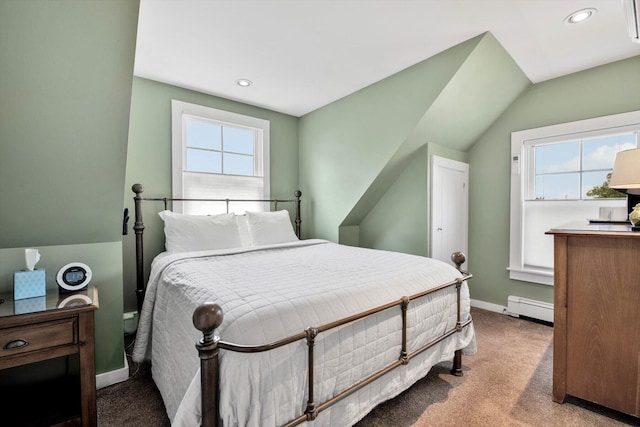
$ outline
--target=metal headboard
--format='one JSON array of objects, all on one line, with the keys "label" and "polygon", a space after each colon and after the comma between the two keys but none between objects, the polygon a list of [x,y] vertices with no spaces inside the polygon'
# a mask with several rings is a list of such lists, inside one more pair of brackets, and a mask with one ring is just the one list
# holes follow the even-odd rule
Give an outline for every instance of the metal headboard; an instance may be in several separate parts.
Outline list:
[{"label": "metal headboard", "polygon": [[[176,201],[213,202],[226,202],[226,211],[229,212],[229,202],[258,202],[273,203],[276,211],[279,203],[295,203],[295,233],[298,238],[301,238],[301,215],[300,211],[301,193],[299,190],[294,193],[295,199],[270,199],[266,200],[256,199],[200,199],[178,198],[146,198],[141,196],[145,188],[140,184],[134,184],[131,189],[135,194],[134,200],[135,222],[133,227],[136,237],[136,286],[137,308],[139,313],[141,312],[146,286],[144,278],[144,259],[143,238],[144,228],[142,205],[143,201],[164,202],[164,210],[168,209],[168,203]],[[128,220],[128,214],[125,214],[126,220]]]}]

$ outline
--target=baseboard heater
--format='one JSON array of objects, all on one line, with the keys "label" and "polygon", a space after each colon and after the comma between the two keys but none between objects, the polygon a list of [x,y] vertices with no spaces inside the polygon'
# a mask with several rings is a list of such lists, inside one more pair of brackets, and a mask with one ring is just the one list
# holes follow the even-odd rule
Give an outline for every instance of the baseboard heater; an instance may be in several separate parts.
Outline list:
[{"label": "baseboard heater", "polygon": [[553,304],[545,302],[524,298],[517,296],[510,295],[508,298],[507,314],[514,317],[519,317],[521,316],[553,323],[554,319],[554,311]]}]

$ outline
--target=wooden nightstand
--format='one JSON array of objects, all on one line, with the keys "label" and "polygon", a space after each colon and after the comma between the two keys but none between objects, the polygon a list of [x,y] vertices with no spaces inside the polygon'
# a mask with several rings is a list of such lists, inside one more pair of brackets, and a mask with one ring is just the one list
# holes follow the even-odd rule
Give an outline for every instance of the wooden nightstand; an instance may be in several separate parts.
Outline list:
[{"label": "wooden nightstand", "polygon": [[65,294],[58,294],[57,290],[48,290],[46,296],[14,301],[11,295],[0,295],[5,300],[0,305],[0,371],[15,377],[30,377],[35,372],[48,372],[47,363],[66,363],[68,368],[70,360],[78,365],[67,370],[75,371],[75,375],[64,375],[43,381],[34,381],[32,385],[11,386],[0,379],[0,388],[7,399],[3,398],[3,413],[0,417],[0,425],[9,419],[8,425],[41,426],[97,426],[94,338],[94,313],[98,306],[98,291],[91,285],[87,290]]}]

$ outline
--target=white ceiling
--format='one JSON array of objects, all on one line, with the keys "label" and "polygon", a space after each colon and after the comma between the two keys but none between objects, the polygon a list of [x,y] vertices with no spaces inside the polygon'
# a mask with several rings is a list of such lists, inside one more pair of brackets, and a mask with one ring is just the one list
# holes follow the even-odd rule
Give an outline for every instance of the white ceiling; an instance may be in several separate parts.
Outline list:
[{"label": "white ceiling", "polygon": [[[640,54],[640,44],[632,43],[628,33],[623,0],[141,0],[135,64],[135,75],[297,116],[303,115],[482,33],[490,31],[511,55],[530,80],[535,83]],[[591,20],[575,25],[564,24],[564,17],[575,11],[586,7],[596,8],[598,12]],[[250,79],[254,84],[247,88],[238,87],[235,82],[239,78]]]}]

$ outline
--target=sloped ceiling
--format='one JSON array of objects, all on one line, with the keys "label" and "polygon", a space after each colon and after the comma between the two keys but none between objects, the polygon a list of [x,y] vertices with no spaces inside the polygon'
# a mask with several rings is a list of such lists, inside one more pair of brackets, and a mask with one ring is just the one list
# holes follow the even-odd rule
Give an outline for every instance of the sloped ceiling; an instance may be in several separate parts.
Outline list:
[{"label": "sloped ceiling", "polygon": [[[477,39],[477,43],[455,71],[435,99],[426,109],[421,118],[376,177],[344,220],[342,225],[358,225],[362,220],[402,172],[416,151],[429,142],[439,144],[458,151],[467,151],[471,146],[531,83],[517,65],[492,34],[487,33]],[[431,80],[431,76],[423,75],[424,82]]]}]

